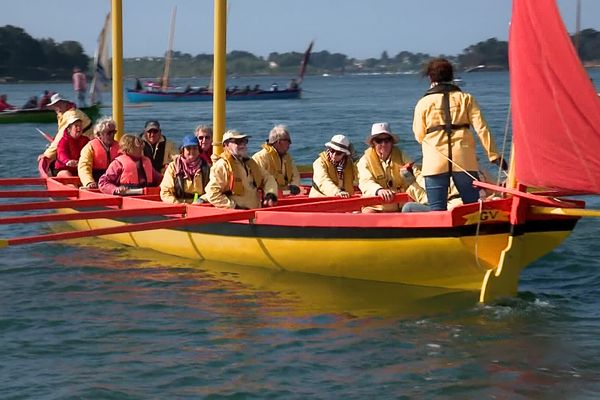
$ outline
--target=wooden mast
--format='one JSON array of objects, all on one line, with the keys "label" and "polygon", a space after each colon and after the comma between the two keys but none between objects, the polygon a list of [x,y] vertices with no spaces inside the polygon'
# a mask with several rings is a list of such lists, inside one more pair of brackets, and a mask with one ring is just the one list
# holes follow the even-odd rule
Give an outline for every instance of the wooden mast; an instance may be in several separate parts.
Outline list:
[{"label": "wooden mast", "polygon": [[226,20],[227,0],[214,0],[214,61],[213,68],[214,72],[213,105],[213,153],[220,154],[223,148],[222,139],[226,124],[225,122],[226,116]]},{"label": "wooden mast", "polygon": [[177,6],[173,6],[170,24],[170,28],[167,52],[165,56],[165,62],[164,69],[161,81],[161,90],[166,91],[169,81],[170,66],[172,61],[173,44],[176,15]]},{"label": "wooden mast", "polygon": [[123,95],[122,66],[123,53],[122,48],[122,0],[112,0],[112,52],[113,56],[112,63],[112,70],[113,74],[112,85],[112,116],[116,123],[117,133],[114,139],[119,140],[124,131]]}]

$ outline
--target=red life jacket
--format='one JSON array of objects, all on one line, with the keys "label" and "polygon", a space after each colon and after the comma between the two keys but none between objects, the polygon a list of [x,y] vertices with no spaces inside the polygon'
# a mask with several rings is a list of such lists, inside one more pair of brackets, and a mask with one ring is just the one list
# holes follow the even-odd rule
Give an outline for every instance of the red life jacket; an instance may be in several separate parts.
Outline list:
[{"label": "red life jacket", "polygon": [[[123,166],[123,171],[120,177],[119,184],[124,186],[141,187],[136,161],[134,161],[129,155],[121,155],[116,158]],[[142,186],[148,186],[148,183],[152,183],[153,171],[152,163],[148,157],[142,156],[141,161],[146,177],[146,182]]]},{"label": "red life jacket", "polygon": [[91,141],[91,145],[93,150],[93,170],[102,170],[106,171],[110,162],[118,157],[119,153],[119,146],[117,142],[113,142],[108,151],[106,149],[103,143],[97,137]]}]

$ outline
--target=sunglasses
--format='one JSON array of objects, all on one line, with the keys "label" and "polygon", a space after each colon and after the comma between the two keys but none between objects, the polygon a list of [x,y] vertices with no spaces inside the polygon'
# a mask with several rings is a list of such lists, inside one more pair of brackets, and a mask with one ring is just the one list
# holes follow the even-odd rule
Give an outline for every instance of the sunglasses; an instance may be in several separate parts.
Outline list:
[{"label": "sunglasses", "polygon": [[112,129],[114,130],[110,130],[105,133],[112,135],[113,135],[117,133],[117,129]]},{"label": "sunglasses", "polygon": [[244,144],[248,144],[248,140],[247,138],[243,138],[241,139],[231,139],[230,142],[235,143],[237,145]]},{"label": "sunglasses", "polygon": [[149,134],[155,134],[159,133],[159,130],[155,129],[152,129],[145,131]]},{"label": "sunglasses", "polygon": [[213,139],[210,137],[212,136],[197,136],[198,141],[207,140]]},{"label": "sunglasses", "polygon": [[392,138],[390,137],[386,137],[384,138],[377,138],[373,139],[373,142],[377,144],[388,143],[392,142]]},{"label": "sunglasses", "polygon": [[341,151],[335,150],[332,149],[331,152],[335,155],[345,155],[346,153]]}]

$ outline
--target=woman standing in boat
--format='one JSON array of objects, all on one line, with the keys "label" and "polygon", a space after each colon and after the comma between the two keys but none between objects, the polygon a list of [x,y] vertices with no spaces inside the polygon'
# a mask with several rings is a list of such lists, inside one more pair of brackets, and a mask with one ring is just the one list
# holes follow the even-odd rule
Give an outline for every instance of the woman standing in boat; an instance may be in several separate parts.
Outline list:
[{"label": "woman standing in boat", "polygon": [[119,156],[111,162],[105,174],[100,177],[98,184],[100,191],[107,194],[125,195],[129,189],[143,188],[150,186],[158,186],[162,179],[162,175],[152,167],[151,159],[143,155],[143,142],[141,138],[132,135],[124,134],[120,140],[119,144],[122,155]]},{"label": "woman standing in boat", "polygon": [[200,155],[199,143],[196,137],[191,135],[185,135],[180,148],[180,154],[168,166],[166,170],[160,186],[160,196],[163,202],[172,203],[196,203],[203,201],[198,197],[204,193],[204,185],[208,182],[210,169],[209,165]]},{"label": "woman standing in boat", "polygon": [[354,194],[354,182],[357,176],[351,155],[352,155],[352,147],[349,139],[345,136],[340,134],[336,134],[325,144],[326,150],[319,154],[319,157],[313,162],[313,178],[312,187],[308,197],[338,196],[337,197],[347,198]]},{"label": "woman standing in boat", "polygon": [[446,59],[438,58],[429,62],[424,73],[429,77],[431,84],[430,88],[416,105],[414,113],[413,129],[416,140],[422,144],[423,160],[423,172],[430,208],[434,211],[446,210],[451,176],[464,204],[478,202],[480,191],[472,186],[473,178],[478,179],[475,139],[469,128],[472,127],[476,131],[480,141],[490,161],[507,169],[506,163],[499,154],[490,131],[477,103],[471,94],[463,92],[452,83],[454,77],[452,64]]},{"label": "woman standing in boat", "polygon": [[98,187],[97,183],[99,179],[106,171],[110,163],[118,156],[120,151],[118,143],[113,139],[117,132],[116,123],[111,117],[104,117],[98,121],[94,127],[94,138],[82,148],[78,164],[78,173],[81,183],[84,188],[91,189]]},{"label": "woman standing in boat", "polygon": [[77,176],[77,167],[82,148],[89,142],[89,138],[82,135],[83,129],[83,122],[78,116],[72,115],[66,122],[66,126],[62,137],[57,146],[57,155],[55,164],[55,168],[57,171],[57,177],[66,177]]},{"label": "woman standing in boat", "polygon": [[387,203],[380,206],[367,207],[363,208],[362,212],[400,212],[402,204],[391,203],[396,193],[406,192],[414,201],[422,202],[425,195],[424,189],[416,182],[415,177],[420,173],[418,169],[412,167],[412,160],[397,147],[393,145],[399,142],[397,135],[393,134],[387,122],[372,124],[371,133],[366,142],[369,146],[357,164],[359,183],[359,187],[364,196],[379,196]]}]

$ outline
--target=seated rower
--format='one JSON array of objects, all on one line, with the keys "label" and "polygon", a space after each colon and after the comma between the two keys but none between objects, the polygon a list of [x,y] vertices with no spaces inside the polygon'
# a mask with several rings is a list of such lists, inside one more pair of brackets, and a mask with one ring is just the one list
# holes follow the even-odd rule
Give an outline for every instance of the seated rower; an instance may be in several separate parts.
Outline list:
[{"label": "seated rower", "polygon": [[199,144],[197,138],[192,135],[185,135],[180,148],[180,154],[168,165],[160,185],[160,196],[163,202],[172,203],[202,203],[201,195],[204,194],[204,185],[208,182],[210,166],[204,159],[200,157]]},{"label": "seated rower", "polygon": [[291,144],[291,137],[288,128],[284,125],[280,124],[273,127],[270,132],[266,143],[262,145],[262,150],[254,154],[252,157],[259,165],[270,173],[275,179],[280,190],[289,190],[290,194],[295,195],[300,194],[300,174],[289,152]]},{"label": "seated rower", "polygon": [[362,212],[401,212],[401,205],[391,203],[396,193],[406,192],[413,199],[420,203],[425,195],[425,190],[416,182],[415,177],[420,175],[420,171],[413,167],[414,175],[407,170],[412,160],[397,147],[393,145],[399,142],[397,135],[393,134],[387,122],[372,124],[371,133],[366,142],[369,146],[357,164],[359,180],[359,187],[364,196],[380,196],[386,204],[363,208]]},{"label": "seated rower", "polygon": [[[224,151],[215,162],[210,171],[210,179],[205,188],[203,199],[209,202],[216,207],[226,208],[249,209],[275,206],[277,202],[277,184],[274,178],[248,155],[247,147],[249,136],[234,130],[228,130],[223,137]],[[265,194],[261,202],[259,195],[259,188]]]},{"label": "seated rower", "polygon": [[313,164],[313,179],[309,197],[335,196],[345,198],[347,198],[354,194],[354,182],[357,178],[357,174],[352,159],[352,146],[349,140],[346,136],[340,134],[336,134],[325,144],[326,150],[322,152]]},{"label": "seated rower", "polygon": [[93,189],[98,187],[98,180],[106,171],[109,165],[120,153],[119,144],[115,141],[114,137],[117,132],[116,123],[111,117],[103,117],[94,126],[94,138],[82,148],[78,164],[78,174],[83,188]]},{"label": "seated rower", "polygon": [[147,157],[143,155],[143,143],[141,138],[128,134],[124,134],[120,140],[119,145],[122,154],[112,161],[108,167],[106,173],[99,178],[98,185],[101,192],[107,194],[126,195],[129,189],[143,188],[150,186],[158,186],[163,176],[153,168],[151,160]]},{"label": "seated rower", "polygon": [[57,173],[57,177],[66,177],[77,176],[78,161],[83,147],[89,142],[89,138],[82,135],[83,125],[82,121],[77,115],[73,114],[66,122],[66,127],[64,130],[63,135],[57,146],[57,156],[55,166]]}]

